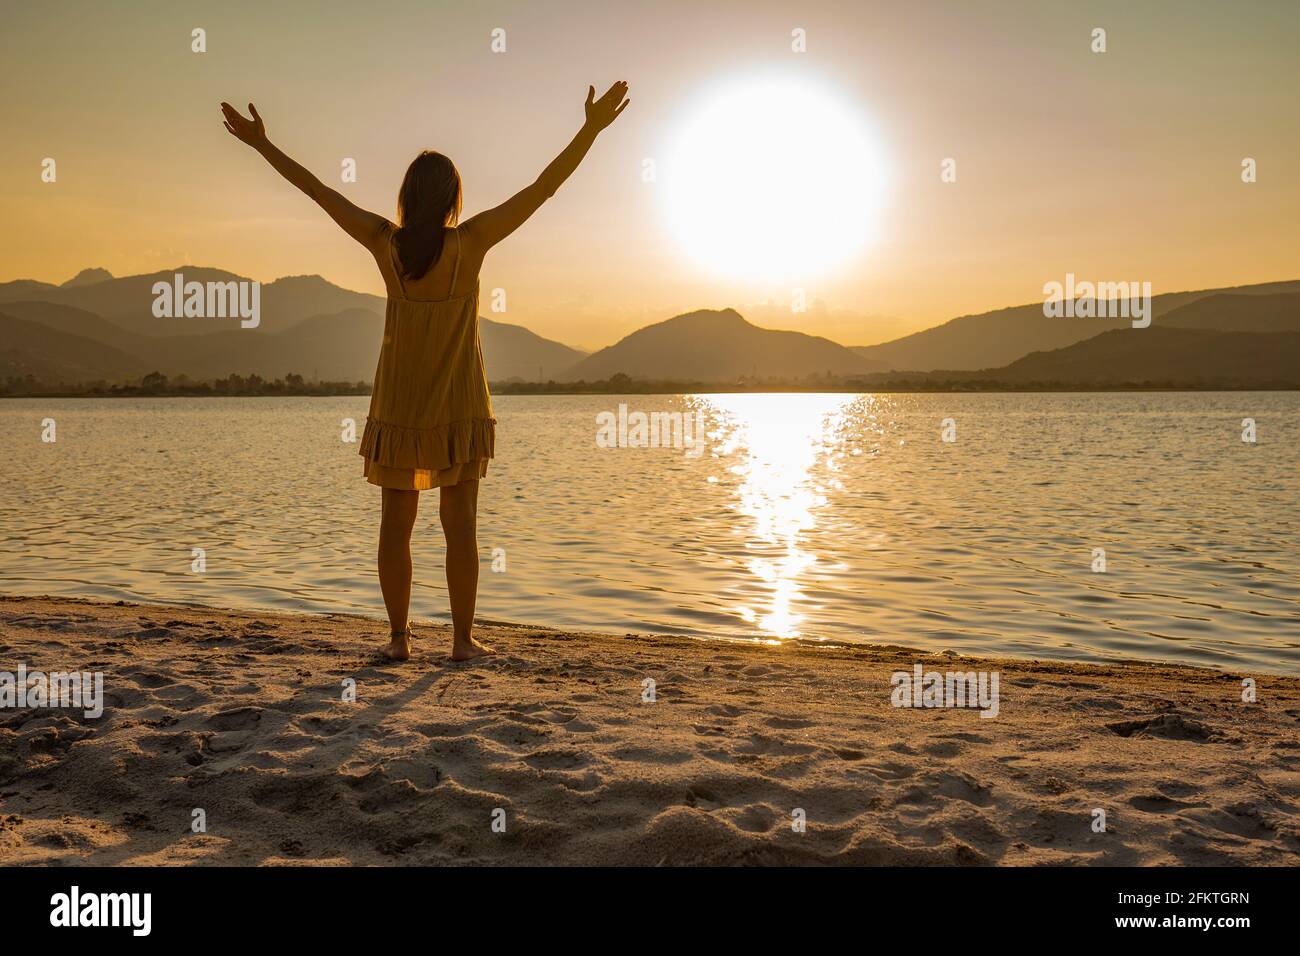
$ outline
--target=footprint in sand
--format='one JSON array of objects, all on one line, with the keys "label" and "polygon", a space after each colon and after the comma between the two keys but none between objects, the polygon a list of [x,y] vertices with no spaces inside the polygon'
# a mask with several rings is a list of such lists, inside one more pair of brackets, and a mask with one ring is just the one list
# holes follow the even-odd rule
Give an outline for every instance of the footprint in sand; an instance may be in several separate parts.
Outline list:
[{"label": "footprint in sand", "polygon": [[686,805],[695,808],[709,810],[713,810],[725,805],[711,790],[701,786],[692,786],[687,791],[684,801]]},{"label": "footprint in sand", "polygon": [[145,628],[128,635],[136,639],[151,639],[172,636],[171,630],[167,628],[159,626]]},{"label": "footprint in sand", "polygon": [[1300,755],[1288,752],[1282,752],[1278,749],[1273,749],[1268,755],[1270,760],[1274,763],[1289,771],[1294,771],[1300,768]]},{"label": "footprint in sand", "polygon": [[703,736],[723,736],[727,735],[727,729],[721,726],[699,725],[694,725],[692,728],[696,734]]},{"label": "footprint in sand", "polygon": [[1179,812],[1179,819],[1192,820],[1202,825],[1229,835],[1251,840],[1272,840],[1277,838],[1277,827],[1266,804],[1242,802],[1221,809],[1202,806]]},{"label": "footprint in sand", "polygon": [[979,806],[986,806],[992,803],[992,796],[989,788],[964,773],[945,773],[928,776],[922,785],[910,787],[895,800],[895,804],[915,804],[935,802],[942,797],[959,800]]},{"label": "footprint in sand", "polygon": [[1187,797],[1202,792],[1202,787],[1181,781],[1172,781],[1157,782],[1156,787],[1163,795],[1175,797]]},{"label": "footprint in sand", "polygon": [[751,733],[748,741],[736,747],[736,753],[741,754],[780,756],[797,756],[804,755],[814,752],[817,748],[810,745],[795,743],[757,733]]},{"label": "footprint in sand", "polygon": [[534,747],[549,740],[550,736],[549,731],[539,730],[529,726],[509,721],[504,721],[495,725],[485,728],[482,732],[482,736],[507,747],[522,748]]},{"label": "footprint in sand", "polygon": [[894,782],[909,778],[916,773],[915,769],[907,765],[891,762],[886,762],[876,765],[871,765],[866,768],[870,773],[886,781]]},{"label": "footprint in sand", "polygon": [[1216,736],[1216,732],[1203,723],[1174,714],[1164,714],[1160,716],[1108,723],[1105,727],[1120,737],[1154,737],[1175,740],[1187,740],[1205,742]]},{"label": "footprint in sand", "polygon": [[468,733],[470,729],[465,723],[424,723],[411,728],[417,733],[429,738],[447,738],[458,737]]},{"label": "footprint in sand", "polygon": [[591,759],[585,754],[577,750],[557,749],[545,749],[527,755],[522,759],[528,765],[541,770],[575,770],[584,768],[591,763]]},{"label": "footprint in sand", "polygon": [[731,823],[741,830],[752,833],[765,833],[772,829],[778,818],[776,813],[772,808],[761,805],[753,805],[744,808],[729,818]]},{"label": "footprint in sand", "polygon": [[172,679],[160,673],[145,671],[132,674],[128,672],[127,676],[132,678],[136,684],[142,687],[150,689],[154,689],[170,685],[174,683]]},{"label": "footprint in sand", "polygon": [[937,740],[956,740],[974,743],[989,744],[993,742],[991,738],[977,734],[968,732],[952,732],[932,735],[930,739]]},{"label": "footprint in sand", "polygon": [[356,726],[356,722],[347,717],[327,718],[313,715],[306,718],[305,723],[309,725],[311,731],[322,736],[334,736]]},{"label": "footprint in sand", "polygon": [[939,742],[928,744],[921,748],[922,752],[928,755],[941,758],[950,758],[958,756],[962,753],[962,748],[959,743],[948,741],[939,741]]},{"label": "footprint in sand", "polygon": [[258,707],[246,706],[219,712],[212,715],[205,720],[204,725],[219,731],[231,731],[246,730],[256,726],[261,719],[264,711]]},{"label": "footprint in sand", "polygon": [[608,751],[605,755],[612,759],[631,762],[664,765],[671,765],[687,763],[695,758],[695,753],[688,751],[681,751],[655,750],[645,746],[624,745]]},{"label": "footprint in sand", "polygon": [[214,755],[233,754],[245,749],[251,741],[252,733],[247,731],[215,734],[208,742],[208,750]]},{"label": "footprint in sand", "polygon": [[1146,793],[1133,796],[1126,802],[1135,809],[1146,812],[1157,813],[1164,813],[1201,806],[1208,806],[1204,804],[1194,804],[1178,800],[1161,793]]},{"label": "footprint in sand", "polygon": [[737,717],[747,712],[742,708],[731,705],[722,704],[720,705],[711,705],[705,708],[704,712],[712,716],[733,717]]},{"label": "footprint in sand", "polygon": [[577,712],[567,710],[555,709],[541,715],[545,720],[555,724],[566,724],[577,718]]},{"label": "footprint in sand", "polygon": [[198,739],[194,734],[187,732],[166,734],[151,734],[143,735],[137,738],[136,744],[139,749],[147,754],[182,753],[194,747]]},{"label": "footprint in sand", "polygon": [[800,718],[793,718],[787,717],[775,716],[763,721],[766,726],[777,729],[801,729],[809,727],[813,725],[813,721]]}]

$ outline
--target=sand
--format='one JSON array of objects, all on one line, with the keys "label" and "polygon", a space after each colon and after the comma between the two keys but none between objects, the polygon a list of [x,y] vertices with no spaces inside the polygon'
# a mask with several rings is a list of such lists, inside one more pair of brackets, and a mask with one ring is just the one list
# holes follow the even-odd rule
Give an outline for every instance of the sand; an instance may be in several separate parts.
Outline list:
[{"label": "sand", "polygon": [[[657,636],[581,634],[518,626],[486,626],[478,633],[500,656],[463,665],[449,662],[445,627],[417,627],[416,657],[403,665],[376,659],[387,627],[370,619],[10,597],[0,599],[0,669],[100,670],[104,681],[104,714],[93,719],[67,707],[0,709],[0,864],[484,864],[488,865],[903,864],[1296,865],[1300,858],[1300,679],[1151,664],[1096,665],[928,656],[898,648],[818,648],[709,642]],[[999,714],[987,719],[974,709],[894,707],[890,675],[918,663],[928,670],[998,672]],[[1258,701],[1243,703],[1241,677],[1256,677]],[[1094,832],[1097,809],[1106,811],[1106,832]],[[355,681],[356,701],[344,700],[345,681]]]}]

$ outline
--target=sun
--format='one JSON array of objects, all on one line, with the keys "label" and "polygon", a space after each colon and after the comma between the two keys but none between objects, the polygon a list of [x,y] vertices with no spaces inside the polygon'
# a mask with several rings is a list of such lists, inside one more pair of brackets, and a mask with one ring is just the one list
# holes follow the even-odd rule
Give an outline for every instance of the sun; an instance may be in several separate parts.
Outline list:
[{"label": "sun", "polygon": [[825,274],[861,253],[874,236],[887,177],[878,146],[863,118],[829,91],[807,81],[787,77],[740,81],[717,90],[686,118],[670,148],[665,173],[667,204],[671,227],[689,257],[713,273],[729,277],[798,280]]}]

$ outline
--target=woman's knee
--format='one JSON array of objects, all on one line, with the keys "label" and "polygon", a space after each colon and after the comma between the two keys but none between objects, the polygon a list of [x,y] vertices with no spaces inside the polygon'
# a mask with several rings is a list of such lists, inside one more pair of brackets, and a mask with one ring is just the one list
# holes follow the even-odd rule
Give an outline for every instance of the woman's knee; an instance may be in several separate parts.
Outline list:
[{"label": "woman's knee", "polygon": [[476,497],[474,488],[466,487],[469,483],[443,488],[440,500],[440,518],[445,534],[449,537],[473,537],[476,532]]},{"label": "woman's knee", "polygon": [[383,495],[383,504],[381,518],[381,526],[388,531],[409,532],[414,526],[418,505],[419,492],[385,488]]}]

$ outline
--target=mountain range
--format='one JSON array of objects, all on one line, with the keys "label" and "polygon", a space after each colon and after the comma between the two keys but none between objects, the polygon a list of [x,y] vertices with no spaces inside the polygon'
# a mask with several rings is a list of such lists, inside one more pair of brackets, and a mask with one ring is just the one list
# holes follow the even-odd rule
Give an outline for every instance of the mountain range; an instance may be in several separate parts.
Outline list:
[{"label": "mountain range", "polygon": [[1047,385],[1082,388],[1149,387],[1224,388],[1300,388],[1300,331],[1252,332],[1154,327],[1143,330],[1112,330],[1062,349],[1034,352],[1001,368],[972,371],[944,370],[920,374],[923,381],[952,383],[988,381],[1015,387]]},{"label": "mountain range", "polygon": [[[240,281],[242,277],[218,270],[187,267],[162,273],[106,279],[104,270],[87,270],[62,286],[23,280],[0,284],[0,377],[33,375],[38,381],[71,383],[133,379],[151,370],[203,380],[235,374],[280,377],[291,372],[325,381],[369,381],[373,375],[381,342],[385,301],[382,297],[342,289],[317,276],[286,277],[261,286],[260,325],[243,330],[234,319],[156,318],[152,311],[154,282],[169,282],[177,271],[188,281]],[[587,353],[544,338],[523,327],[481,317],[480,334],[491,377],[495,379],[554,377],[583,358]],[[101,274],[95,282],[80,281],[92,271]],[[58,340],[42,334],[42,330],[63,333]]]},{"label": "mountain range", "polygon": [[[1129,318],[1049,318],[1044,315],[1042,301],[956,318],[935,327],[882,344],[853,348],[859,354],[897,370],[967,369],[972,370],[1000,367],[1032,352],[1063,348],[1106,331],[1132,328]],[[1152,323],[1159,326],[1203,327],[1220,328],[1231,321],[1231,308],[1250,296],[1293,295],[1300,292],[1300,279],[1225,289],[1168,293],[1151,297]],[[1296,300],[1290,299],[1290,306],[1293,310]]]},{"label": "mountain range", "polygon": [[751,324],[732,308],[718,311],[704,310],[682,315],[643,328],[581,360],[563,375],[563,380],[601,381],[619,373],[640,379],[722,382],[746,378],[798,378],[829,373],[838,377],[886,370],[886,366],[822,337],[791,331],[763,329]]},{"label": "mountain range", "polygon": [[[759,328],[733,309],[695,311],[647,326],[592,354],[544,338],[523,327],[481,317],[479,332],[491,381],[604,381],[620,374],[640,380],[721,383],[818,379],[997,381],[1009,384],[1049,382],[1082,386],[1148,382],[1248,386],[1300,383],[1300,279],[1233,288],[1169,293],[1152,297],[1152,327],[1135,330],[1128,319],[1046,318],[1041,302],[955,318],[938,326],[879,345],[851,347],[798,331]],[[248,281],[237,275],[211,268],[183,267],[165,272],[117,278],[102,269],[86,269],[62,285],[24,279],[0,284],[0,380],[16,377],[54,385],[132,382],[151,371],[198,380],[256,374],[271,380],[295,372],[310,380],[359,382],[372,378],[382,337],[384,298],[339,288],[318,276],[289,276],[261,286],[259,326],[243,330],[235,319],[158,318],[153,315],[153,284],[181,272],[187,281]]]}]

